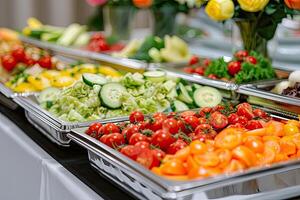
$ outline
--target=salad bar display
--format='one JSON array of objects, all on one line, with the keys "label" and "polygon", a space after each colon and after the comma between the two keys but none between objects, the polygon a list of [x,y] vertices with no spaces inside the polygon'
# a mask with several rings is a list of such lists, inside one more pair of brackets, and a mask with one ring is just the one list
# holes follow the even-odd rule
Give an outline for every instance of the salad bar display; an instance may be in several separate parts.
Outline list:
[{"label": "salad bar display", "polygon": [[[53,142],[66,148],[76,143],[87,149],[90,163],[100,173],[137,197],[151,199],[192,199],[196,193],[222,190],[221,197],[235,195],[224,192],[227,186],[237,187],[244,185],[257,192],[260,186],[250,183],[267,179],[280,173],[290,173],[300,168],[300,123],[298,117],[300,113],[300,89],[299,71],[278,74],[271,61],[258,52],[241,50],[235,53],[232,58],[205,59],[191,55],[188,44],[177,36],[167,36],[163,38],[149,36],[142,40],[134,40],[124,43],[98,32],[88,32],[86,26],[75,24],[65,27],[56,27],[43,24],[35,18],[30,18],[27,25],[19,36],[15,32],[0,28],[0,92],[24,109],[28,121]],[[167,64],[175,64],[179,66],[180,70],[172,68]],[[282,188],[287,189],[291,186],[287,185]]]}]

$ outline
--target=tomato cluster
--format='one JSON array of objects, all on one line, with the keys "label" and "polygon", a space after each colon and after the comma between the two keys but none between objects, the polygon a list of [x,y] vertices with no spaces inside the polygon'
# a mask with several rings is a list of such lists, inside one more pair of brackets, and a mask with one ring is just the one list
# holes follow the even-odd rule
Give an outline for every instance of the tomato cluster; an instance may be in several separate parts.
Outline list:
[{"label": "tomato cluster", "polygon": [[152,168],[153,172],[161,176],[174,180],[186,180],[198,178],[205,178],[218,175],[224,173],[230,173],[240,171],[254,167],[268,166],[269,164],[300,158],[300,133],[299,131],[300,125],[298,121],[290,120],[286,122],[282,122],[271,120],[261,128],[250,130],[242,128],[229,127],[223,130],[216,136],[214,140],[208,140],[202,141],[196,140],[192,142],[186,147],[180,150],[175,155],[166,155],[162,161],[160,166]]},{"label": "tomato cluster", "polygon": [[200,59],[200,58],[196,56],[192,56],[189,62],[189,66],[188,66],[183,69],[185,73],[191,74],[195,74],[203,76],[205,72],[205,68],[211,63],[211,60],[209,59]]},{"label": "tomato cluster", "polygon": [[161,159],[166,154],[174,154],[189,145],[192,140],[204,141],[209,139],[211,140],[216,137],[218,132],[228,126],[242,128],[244,127],[250,130],[262,127],[264,121],[269,119],[268,115],[263,111],[258,109],[253,110],[249,104],[243,103],[235,107],[229,105],[223,106],[219,105],[212,108],[201,108],[198,112],[192,111],[187,111],[180,113],[176,113],[172,112],[168,114],[162,113],[156,113],[149,117],[144,116],[142,112],[136,111],[131,113],[129,117],[129,122],[116,124],[110,123],[103,125],[99,123],[93,123],[85,133],[107,145],[118,150],[125,155],[148,168],[154,167],[159,165]]},{"label": "tomato cluster", "polygon": [[11,51],[10,53],[5,55],[1,57],[1,63],[4,69],[8,71],[9,72],[13,71],[18,64],[21,63],[22,63],[27,66],[32,66],[37,63],[43,68],[50,69],[52,68],[52,64],[51,57],[47,55],[40,57],[40,59],[38,60],[33,59],[30,54],[26,53],[25,48],[20,46]]},{"label": "tomato cluster", "polygon": [[238,72],[239,73],[242,68],[242,63],[244,62],[248,62],[253,64],[257,64],[257,59],[254,57],[249,55],[248,51],[244,50],[239,50],[241,51],[237,51],[234,55],[234,59],[235,58],[233,61],[229,62],[227,66],[228,72],[231,76],[235,76]]},{"label": "tomato cluster", "polygon": [[99,33],[94,33],[96,34],[93,34],[87,46],[87,49],[90,51],[97,52],[120,51],[124,48],[124,45],[120,44],[121,43],[109,44],[107,41],[107,40],[103,34]]}]

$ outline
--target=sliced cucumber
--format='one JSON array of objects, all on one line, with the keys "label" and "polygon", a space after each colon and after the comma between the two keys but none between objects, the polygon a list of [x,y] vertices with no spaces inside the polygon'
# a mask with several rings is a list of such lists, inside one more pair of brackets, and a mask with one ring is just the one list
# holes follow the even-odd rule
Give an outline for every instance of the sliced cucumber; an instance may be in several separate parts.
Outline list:
[{"label": "sliced cucumber", "polygon": [[107,79],[103,76],[89,73],[84,73],[82,76],[83,82],[88,85],[92,87],[94,85],[103,85],[107,83]]},{"label": "sliced cucumber", "polygon": [[145,79],[147,79],[153,82],[163,82],[166,78],[166,73],[162,71],[147,71],[146,73],[145,71],[143,75],[147,78]]},{"label": "sliced cucumber", "polygon": [[56,88],[50,87],[42,91],[39,95],[37,99],[39,103],[48,102],[46,101],[51,101],[55,100],[56,95],[60,92],[60,90]]},{"label": "sliced cucumber", "polygon": [[169,80],[171,80],[175,82],[175,83],[179,83],[181,80],[181,78],[176,77],[173,75],[174,76],[170,75],[166,75],[166,79]]},{"label": "sliced cucumber", "polygon": [[173,88],[170,92],[171,93],[167,94],[167,97],[171,99],[173,99],[177,97],[178,97],[178,95],[176,89],[177,88]]},{"label": "sliced cucumber", "polygon": [[125,87],[122,85],[118,83],[108,83],[103,86],[100,92],[100,98],[103,104],[108,107],[111,108],[115,109],[121,107],[122,104],[120,98],[122,93],[126,93],[127,92]]},{"label": "sliced cucumber", "polygon": [[192,84],[193,91],[194,90],[198,89],[202,87],[204,87],[198,84],[194,84],[196,83]]},{"label": "sliced cucumber", "polygon": [[197,106],[202,107],[213,107],[219,104],[222,100],[222,96],[220,92],[216,89],[211,87],[205,86],[200,88],[195,91],[193,97],[195,102]]},{"label": "sliced cucumber", "polygon": [[178,99],[188,104],[192,104],[193,103],[193,99],[190,97],[188,92],[182,83],[177,84],[179,85],[179,94]]},{"label": "sliced cucumber", "polygon": [[193,91],[192,86],[190,85],[186,85],[185,87],[188,92]]},{"label": "sliced cucumber", "polygon": [[172,109],[176,112],[187,110],[190,108],[186,105],[186,104],[181,101],[177,100],[175,100],[172,105]]}]

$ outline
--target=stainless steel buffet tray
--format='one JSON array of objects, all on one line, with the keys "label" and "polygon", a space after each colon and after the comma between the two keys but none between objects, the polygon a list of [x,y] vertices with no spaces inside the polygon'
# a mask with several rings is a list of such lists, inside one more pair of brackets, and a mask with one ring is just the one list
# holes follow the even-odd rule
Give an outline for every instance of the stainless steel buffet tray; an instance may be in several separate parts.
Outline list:
[{"label": "stainless steel buffet tray", "polygon": [[[140,199],[206,199],[215,199],[223,197],[233,197],[236,195],[251,195],[259,193],[262,197],[266,191],[266,194],[271,195],[279,189],[288,190],[292,187],[300,183],[299,177],[300,165],[300,160],[295,160],[260,168],[253,168],[246,171],[237,173],[220,175],[215,177],[200,180],[180,181],[174,181],[165,179],[154,174],[149,170],[123,155],[117,151],[109,147],[97,140],[85,134],[87,127],[74,129],[67,135],[70,139],[79,144],[88,150],[89,159],[91,164],[100,174],[113,181],[120,186]],[[285,182],[285,177],[291,177]],[[285,184],[280,183],[284,181]]]},{"label": "stainless steel buffet tray", "polygon": [[247,101],[252,104],[260,106],[267,108],[271,112],[280,112],[289,114],[289,115],[297,117],[300,113],[300,99],[277,94],[270,91],[277,85],[275,84],[277,84],[285,80],[274,80],[272,81],[266,81],[243,85],[238,88],[237,92],[241,94],[246,95],[248,96]]},{"label": "stainless steel buffet tray", "polygon": [[22,42],[41,48],[46,49],[52,51],[57,54],[78,59],[92,61],[96,61],[102,63],[100,64],[109,65],[113,65],[119,67],[127,67],[133,69],[146,69],[148,65],[149,64],[139,61],[130,59],[113,57],[107,54],[105,54],[97,53],[85,50],[77,49],[70,47],[66,47],[55,44],[54,43],[46,42],[35,39],[20,35],[19,38]]}]

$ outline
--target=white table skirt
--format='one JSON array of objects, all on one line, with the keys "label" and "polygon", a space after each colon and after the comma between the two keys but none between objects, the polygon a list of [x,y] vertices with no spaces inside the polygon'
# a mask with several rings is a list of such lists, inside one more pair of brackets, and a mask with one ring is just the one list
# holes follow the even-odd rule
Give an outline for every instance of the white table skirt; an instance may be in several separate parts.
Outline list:
[{"label": "white table skirt", "polygon": [[103,199],[68,171],[36,144],[15,125],[0,113],[0,197],[1,200],[72,200],[96,200]]}]

